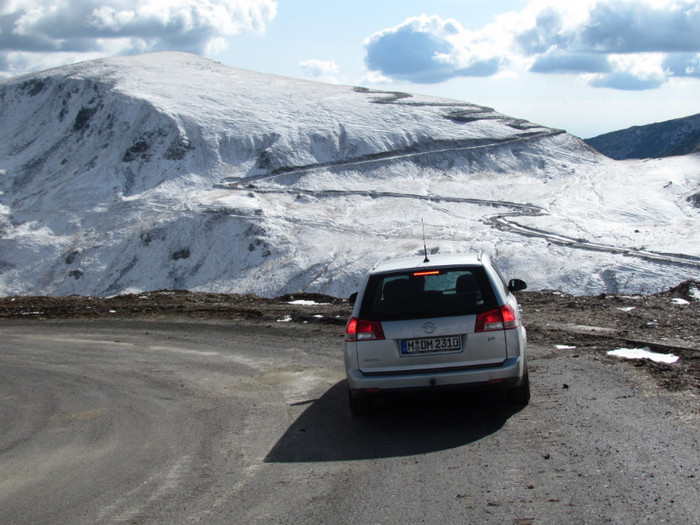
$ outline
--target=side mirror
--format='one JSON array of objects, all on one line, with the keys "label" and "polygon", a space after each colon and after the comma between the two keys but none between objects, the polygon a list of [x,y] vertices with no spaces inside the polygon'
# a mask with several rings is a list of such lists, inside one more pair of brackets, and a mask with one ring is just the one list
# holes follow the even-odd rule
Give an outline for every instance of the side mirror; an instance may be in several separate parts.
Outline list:
[{"label": "side mirror", "polygon": [[358,294],[359,293],[355,292],[350,295],[348,299],[349,303],[354,305],[356,301]]},{"label": "side mirror", "polygon": [[512,292],[515,292],[527,289],[527,284],[523,281],[519,279],[513,279],[509,281],[508,286],[508,290]]}]

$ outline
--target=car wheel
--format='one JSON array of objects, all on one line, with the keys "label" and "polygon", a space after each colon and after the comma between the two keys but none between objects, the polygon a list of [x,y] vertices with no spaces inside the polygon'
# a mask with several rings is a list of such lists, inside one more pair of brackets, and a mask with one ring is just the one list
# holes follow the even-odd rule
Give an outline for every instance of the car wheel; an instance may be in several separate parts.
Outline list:
[{"label": "car wheel", "polygon": [[360,417],[366,415],[371,411],[372,405],[372,399],[365,395],[356,396],[350,391],[348,391],[348,396],[350,409],[354,417]]},{"label": "car wheel", "polygon": [[512,404],[521,405],[527,405],[530,399],[530,394],[529,375],[526,370],[523,382],[520,386],[507,390],[508,401]]}]

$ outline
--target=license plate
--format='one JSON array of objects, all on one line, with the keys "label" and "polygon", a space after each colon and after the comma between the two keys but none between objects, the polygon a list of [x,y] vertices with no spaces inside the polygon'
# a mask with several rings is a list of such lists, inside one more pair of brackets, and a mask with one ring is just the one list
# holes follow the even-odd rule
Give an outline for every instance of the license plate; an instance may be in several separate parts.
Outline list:
[{"label": "license plate", "polygon": [[400,340],[401,355],[406,355],[427,353],[440,352],[453,352],[461,350],[461,337],[457,336],[449,336],[443,337],[427,338]]}]

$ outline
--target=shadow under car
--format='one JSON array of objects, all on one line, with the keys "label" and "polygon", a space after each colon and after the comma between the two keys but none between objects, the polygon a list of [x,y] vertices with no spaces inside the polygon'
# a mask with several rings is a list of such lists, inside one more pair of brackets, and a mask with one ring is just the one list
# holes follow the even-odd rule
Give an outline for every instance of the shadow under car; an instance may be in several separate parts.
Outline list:
[{"label": "shadow under car", "polygon": [[371,413],[359,419],[353,417],[347,403],[347,382],[343,380],[332,387],[320,398],[316,400],[294,421],[264,459],[268,463],[319,462],[386,458],[416,455],[455,448],[477,441],[498,431],[510,417],[524,408],[506,403],[504,392],[485,391],[476,389],[453,391],[410,393],[383,396],[377,400]]}]

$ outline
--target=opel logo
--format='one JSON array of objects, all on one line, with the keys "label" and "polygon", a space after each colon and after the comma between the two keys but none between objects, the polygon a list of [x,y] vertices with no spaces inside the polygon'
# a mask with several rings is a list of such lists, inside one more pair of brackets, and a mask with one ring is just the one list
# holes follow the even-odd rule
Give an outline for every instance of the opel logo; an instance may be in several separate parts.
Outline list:
[{"label": "opel logo", "polygon": [[436,327],[437,328],[435,324],[431,322],[426,322],[423,326],[424,331],[429,334],[435,331]]}]

